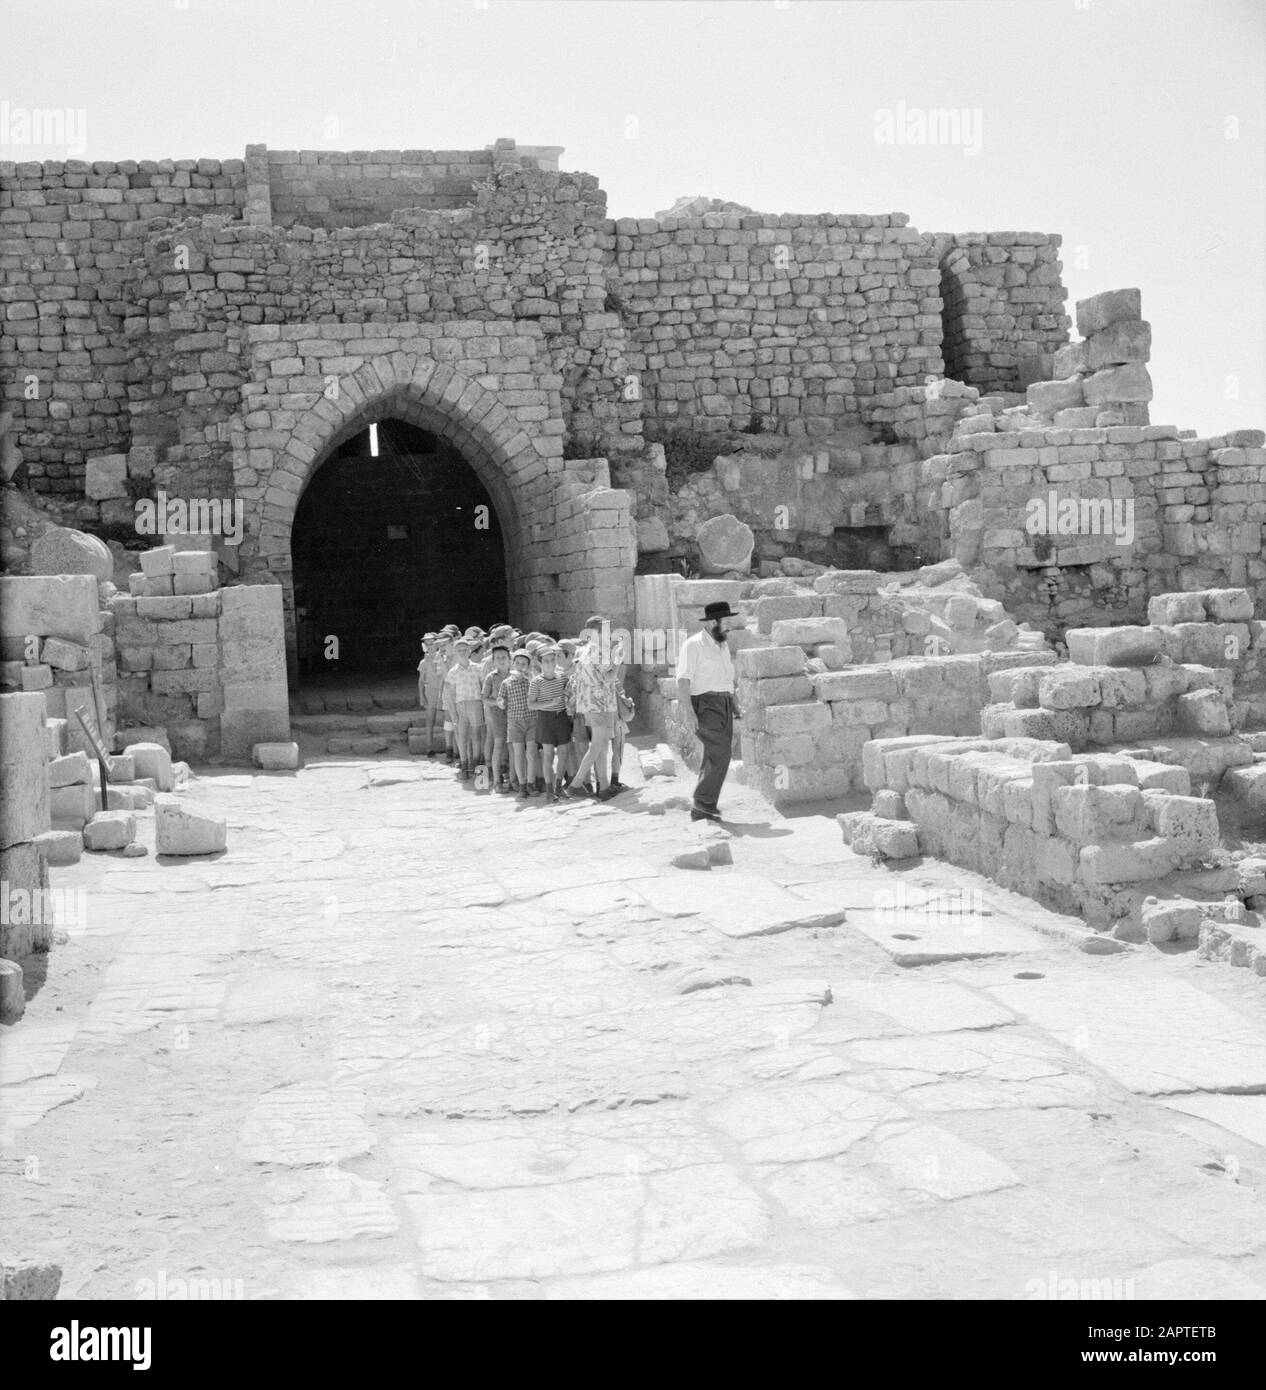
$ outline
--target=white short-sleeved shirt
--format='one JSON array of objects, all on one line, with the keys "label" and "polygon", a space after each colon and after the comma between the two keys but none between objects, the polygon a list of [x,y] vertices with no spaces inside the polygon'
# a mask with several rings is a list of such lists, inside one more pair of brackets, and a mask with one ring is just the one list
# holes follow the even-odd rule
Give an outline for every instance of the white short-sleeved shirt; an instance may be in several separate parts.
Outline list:
[{"label": "white short-sleeved shirt", "polygon": [[682,647],[677,662],[677,678],[689,679],[691,696],[716,692],[733,694],[735,690],[735,674],[733,658],[727,642],[717,643],[707,631],[701,631],[688,638]]}]

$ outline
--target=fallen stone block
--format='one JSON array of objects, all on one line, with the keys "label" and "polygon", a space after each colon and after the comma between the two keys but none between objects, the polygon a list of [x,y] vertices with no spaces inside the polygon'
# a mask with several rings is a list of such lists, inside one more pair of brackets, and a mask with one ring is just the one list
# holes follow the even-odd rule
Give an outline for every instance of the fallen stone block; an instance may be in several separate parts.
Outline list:
[{"label": "fallen stone block", "polygon": [[6,633],[41,636],[56,635],[71,641],[88,644],[101,628],[97,579],[94,575],[82,573],[41,576],[0,576],[0,608]]},{"label": "fallen stone block", "polygon": [[176,552],[174,547],[165,545],[140,552],[139,557],[142,574],[147,578],[170,576],[175,572],[174,559]]},{"label": "fallen stone block", "polygon": [[40,658],[42,663],[57,670],[72,672],[85,670],[92,665],[92,654],[86,646],[56,637],[50,636],[44,642],[41,649]]},{"label": "fallen stone block", "polygon": [[106,760],[108,781],[112,784],[132,783],[136,776],[135,761],[129,754],[116,754],[107,756]]},{"label": "fallen stone block", "polygon": [[130,743],[124,751],[132,758],[136,778],[152,778],[158,790],[162,792],[170,792],[174,785],[174,776],[169,749],[155,742]]},{"label": "fallen stone block", "polygon": [[252,752],[253,759],[257,766],[265,770],[296,770],[299,766],[299,747],[297,743],[262,743],[254,745]]},{"label": "fallen stone block", "polygon": [[193,856],[217,853],[225,850],[227,841],[227,824],[224,815],[208,809],[199,809],[185,804],[173,794],[160,794],[156,799],[156,850],[159,855]]},{"label": "fallen stone block", "polygon": [[50,790],[79,783],[89,783],[93,782],[92,765],[84,752],[79,751],[57,758],[46,765],[46,773]]},{"label": "fallen stone block", "polygon": [[659,760],[663,774],[668,777],[673,777],[676,773],[676,755],[667,743],[656,744],[655,753]]},{"label": "fallen stone block", "polygon": [[157,744],[171,756],[171,745],[165,729],[157,727],[138,726],[118,729],[115,739],[116,746],[122,750],[139,743],[150,744]]},{"label": "fallen stone block", "polygon": [[134,840],[136,831],[135,817],[130,811],[118,810],[112,811],[108,810],[97,814],[85,825],[83,833],[84,849],[93,852],[101,852],[119,850]]},{"label": "fallen stone block", "polygon": [[374,736],[360,738],[335,736],[327,740],[327,753],[341,755],[370,756],[387,750],[390,742],[386,737]]},{"label": "fallen stone block", "polygon": [[12,1023],[21,1018],[25,1010],[24,973],[21,966],[17,962],[6,959],[0,959],[0,1022]]},{"label": "fallen stone block", "polygon": [[59,829],[45,831],[35,837],[34,843],[49,866],[66,866],[79,862],[84,848],[83,834],[80,830]]},{"label": "fallen stone block", "polygon": [[70,826],[80,830],[92,817],[99,807],[99,800],[92,783],[77,783],[51,789],[48,794],[49,819],[55,824],[60,824],[62,828]]},{"label": "fallen stone block", "polygon": [[153,807],[155,793],[148,787],[132,784],[124,786],[107,786],[107,809],[111,811],[141,811]]},{"label": "fallen stone block", "polygon": [[670,862],[674,867],[693,870],[709,870],[711,866],[711,860],[707,847],[680,853],[674,856]]},{"label": "fallen stone block", "polygon": [[54,683],[54,677],[53,668],[45,664],[22,664],[19,674],[21,689],[25,692],[37,692],[50,689]]},{"label": "fallen stone block", "polygon": [[60,1288],[62,1273],[59,1265],[27,1259],[6,1253],[0,1256],[0,1275],[2,1279],[0,1301],[48,1301],[56,1299]]},{"label": "fallen stone block", "polygon": [[1085,666],[1148,666],[1163,654],[1163,635],[1157,629],[1149,627],[1124,626],[1104,629],[1092,628],[1069,629],[1065,635],[1071,662]]},{"label": "fallen stone block", "polygon": [[1165,901],[1149,896],[1144,902],[1140,910],[1141,921],[1148,940],[1153,944],[1160,944],[1174,940],[1184,939],[1193,940],[1198,938],[1200,927],[1206,915],[1203,907],[1184,899]]},{"label": "fallen stone block", "polygon": [[1220,922],[1207,918],[1200,927],[1198,953],[1201,958],[1224,961],[1233,966],[1250,969],[1257,976],[1266,976],[1266,941],[1261,928]]}]

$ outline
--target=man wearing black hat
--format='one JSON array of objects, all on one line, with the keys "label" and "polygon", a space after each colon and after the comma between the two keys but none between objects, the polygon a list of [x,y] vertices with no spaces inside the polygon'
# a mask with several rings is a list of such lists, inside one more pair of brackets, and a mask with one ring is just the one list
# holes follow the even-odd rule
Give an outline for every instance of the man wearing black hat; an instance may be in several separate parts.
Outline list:
[{"label": "man wearing black hat", "polygon": [[691,819],[719,821],[718,800],[731,759],[734,720],[742,718],[735,699],[734,662],[727,642],[728,620],[737,616],[724,601],[705,606],[703,629],[684,642],[677,662],[678,704],[680,716],[687,729],[696,734],[704,748],[699,778],[694,793]]}]

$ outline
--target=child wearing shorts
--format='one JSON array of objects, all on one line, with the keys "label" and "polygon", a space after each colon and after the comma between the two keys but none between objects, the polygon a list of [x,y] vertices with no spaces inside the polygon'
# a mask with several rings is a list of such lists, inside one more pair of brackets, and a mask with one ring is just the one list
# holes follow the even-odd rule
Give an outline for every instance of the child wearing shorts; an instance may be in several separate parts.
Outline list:
[{"label": "child wearing shorts", "polygon": [[[541,673],[530,680],[528,709],[537,713],[537,737],[541,747],[541,775],[544,793],[551,802],[558,801],[567,762],[566,752],[571,740],[572,721],[565,709],[566,678],[558,671],[557,662],[561,654],[557,647],[545,647],[540,651]],[[559,750],[559,767],[555,772],[555,749]]]},{"label": "child wearing shorts", "polygon": [[472,641],[463,637],[455,643],[456,661],[445,680],[451,688],[456,718],[456,738],[460,767],[459,780],[467,781],[474,777],[476,764],[482,753],[483,726],[482,683],[479,670],[471,664]]},{"label": "child wearing shorts", "polygon": [[510,672],[509,649],[503,644],[499,643],[493,646],[491,654],[492,668],[484,677],[482,691],[486,727],[493,743],[489,763],[493,788],[505,794],[510,791],[508,777],[502,777],[502,765],[507,746],[507,715],[499,700],[500,689]]},{"label": "child wearing shorts", "polygon": [[533,795],[536,775],[534,750],[535,716],[530,714],[528,708],[530,685],[529,672],[532,659],[526,651],[521,650],[514,653],[511,661],[512,671],[501,684],[498,699],[507,716],[507,740],[511,758],[512,772],[521,797],[525,799]]}]

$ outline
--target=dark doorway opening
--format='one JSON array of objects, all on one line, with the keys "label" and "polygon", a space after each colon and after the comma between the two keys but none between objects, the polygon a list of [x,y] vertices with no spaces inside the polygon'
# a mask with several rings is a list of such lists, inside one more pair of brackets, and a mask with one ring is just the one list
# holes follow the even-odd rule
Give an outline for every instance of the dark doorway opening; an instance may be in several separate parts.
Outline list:
[{"label": "dark doorway opening", "polygon": [[291,536],[300,681],[321,677],[340,679],[364,673],[405,675],[415,672],[423,634],[453,621],[463,628],[475,623],[485,628],[508,614],[506,568],[501,528],[490,496],[460,452],[440,437],[398,419],[385,419],[345,440],[317,469],[298,504]]}]

